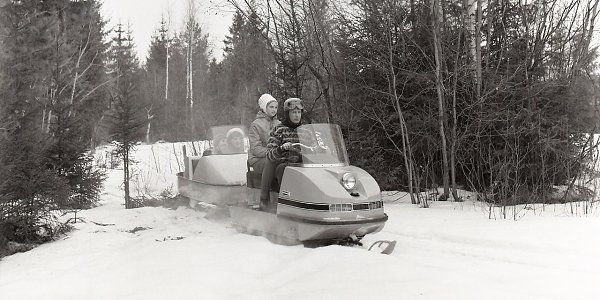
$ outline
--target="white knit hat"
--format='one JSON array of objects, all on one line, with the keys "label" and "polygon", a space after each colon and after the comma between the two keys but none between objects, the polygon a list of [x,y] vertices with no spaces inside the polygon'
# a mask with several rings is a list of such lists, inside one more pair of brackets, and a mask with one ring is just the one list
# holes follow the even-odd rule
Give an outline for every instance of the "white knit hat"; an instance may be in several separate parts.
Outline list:
[{"label": "white knit hat", "polygon": [[258,104],[260,108],[263,112],[266,112],[266,108],[270,102],[277,101],[272,95],[268,94],[262,94],[258,100]]},{"label": "white knit hat", "polygon": [[226,138],[229,139],[233,134],[237,134],[241,136],[242,137],[246,136],[245,135],[244,132],[239,128],[235,127],[228,130],[228,132],[226,134]]}]

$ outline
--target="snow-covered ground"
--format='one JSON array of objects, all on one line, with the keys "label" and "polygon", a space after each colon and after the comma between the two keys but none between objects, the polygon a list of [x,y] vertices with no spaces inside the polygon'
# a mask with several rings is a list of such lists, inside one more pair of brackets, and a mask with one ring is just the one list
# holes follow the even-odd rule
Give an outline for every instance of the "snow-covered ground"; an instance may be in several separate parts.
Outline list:
[{"label": "snow-covered ground", "polygon": [[[205,213],[184,207],[174,210],[160,207],[124,210],[121,187],[122,170],[110,170],[100,206],[77,214],[86,221],[74,224],[76,229],[63,238],[25,253],[15,254],[0,261],[0,299],[376,299],[598,299],[600,295],[600,218],[595,208],[588,214],[582,214],[582,206],[560,205],[517,209],[518,221],[502,219],[498,209],[493,210],[491,220],[487,206],[468,200],[462,203],[432,202],[428,210],[411,204],[402,193],[386,195],[386,210],[389,220],[382,232],[364,237],[364,247],[331,246],[313,249],[296,246],[274,245],[264,238],[237,233],[226,219],[206,219]],[[167,190],[176,193],[174,173],[180,170],[179,145],[158,144],[151,146],[140,146],[136,153],[138,190],[155,194]],[[367,249],[376,240],[396,240],[398,244],[392,255],[383,255]]]}]

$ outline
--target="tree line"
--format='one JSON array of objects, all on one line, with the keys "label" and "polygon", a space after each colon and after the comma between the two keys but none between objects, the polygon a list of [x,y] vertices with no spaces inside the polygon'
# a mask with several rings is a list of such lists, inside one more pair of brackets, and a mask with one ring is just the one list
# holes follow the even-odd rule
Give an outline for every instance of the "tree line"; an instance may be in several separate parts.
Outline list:
[{"label": "tree line", "polygon": [[[173,141],[206,139],[210,125],[250,124],[257,111],[257,98],[263,93],[270,93],[277,98],[302,97],[312,121],[338,123],[344,131],[351,162],[373,174],[384,190],[409,190],[413,203],[428,206],[420,191],[438,187],[443,188],[441,199],[459,200],[456,190],[458,186],[480,192],[485,201],[500,204],[549,201],[553,186],[562,185],[574,190],[577,180],[594,175],[593,162],[597,145],[591,134],[598,131],[598,110],[597,49],[593,42],[599,0],[524,0],[362,0],[344,1],[318,0],[228,0],[228,4],[236,10],[226,38],[223,59],[217,61],[209,50],[208,35],[200,25],[197,1],[186,1],[184,20],[174,20],[167,14],[157,21],[147,57],[136,58],[131,30],[122,24],[109,32],[98,0],[1,0],[0,7],[0,235],[22,241],[39,239],[40,228],[57,229],[52,210],[89,208],[97,202],[104,174],[92,166],[90,152],[100,144],[114,142],[124,162],[124,183],[128,183],[129,152],[138,142]],[[126,207],[135,207],[127,192]],[[175,23],[184,25],[180,31],[173,30]]]},{"label": "tree line", "polygon": [[[314,120],[338,123],[344,128],[351,160],[373,174],[383,189],[409,191],[413,202],[427,206],[427,199],[414,192],[439,187],[444,190],[439,199],[458,199],[457,186],[480,192],[484,200],[497,204],[536,203],[551,201],[552,188],[560,184],[571,190],[578,188],[576,182],[595,176],[594,162],[597,158],[597,143],[591,134],[598,131],[598,113],[597,46],[592,45],[599,1],[559,0],[522,1],[510,0],[357,0],[344,2],[321,0],[267,0],[263,1],[229,0],[237,10],[237,16],[261,34],[248,35],[263,41],[273,63],[269,76],[275,83],[273,93],[282,98],[293,95],[306,99]],[[232,51],[224,61],[244,53]]]},{"label": "tree line", "polygon": [[[93,164],[93,148],[102,143],[111,142],[116,145],[115,153],[124,159],[124,184],[128,184],[129,152],[143,136],[140,130],[147,122],[139,114],[141,106],[138,90],[140,67],[134,52],[134,44],[130,34],[120,24],[109,37],[98,1],[53,0],[49,1],[0,1],[0,87],[0,256],[6,251],[6,242],[42,242],[50,239],[68,228],[68,224],[59,224],[57,212],[85,209],[97,204],[105,174]],[[126,192],[125,207],[131,209],[133,203]]]}]

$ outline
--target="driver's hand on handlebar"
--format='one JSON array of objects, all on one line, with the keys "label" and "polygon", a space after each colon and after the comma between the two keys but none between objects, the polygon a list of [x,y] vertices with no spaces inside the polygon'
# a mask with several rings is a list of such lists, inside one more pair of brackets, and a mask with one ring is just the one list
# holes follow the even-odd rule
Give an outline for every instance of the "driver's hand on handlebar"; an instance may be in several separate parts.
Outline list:
[{"label": "driver's hand on handlebar", "polygon": [[281,145],[282,149],[286,150],[286,151],[292,148],[292,144],[291,142],[287,142]]}]

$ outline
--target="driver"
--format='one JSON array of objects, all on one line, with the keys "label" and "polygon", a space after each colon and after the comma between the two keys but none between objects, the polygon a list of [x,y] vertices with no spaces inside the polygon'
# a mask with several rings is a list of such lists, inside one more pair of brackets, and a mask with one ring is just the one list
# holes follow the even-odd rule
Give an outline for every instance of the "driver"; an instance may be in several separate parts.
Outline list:
[{"label": "driver", "polygon": [[[273,171],[277,177],[278,181],[281,187],[281,180],[285,167],[290,163],[298,163],[301,159],[301,155],[291,144],[299,142],[298,133],[298,127],[304,124],[304,120],[303,115],[304,113],[302,100],[298,98],[288,98],[283,105],[283,111],[284,111],[282,123],[276,126],[271,132],[268,142],[266,156],[268,161],[263,171],[263,185],[260,189],[264,189],[264,183],[269,182],[273,177]],[[266,206],[267,210],[273,210],[274,206],[269,203],[263,203],[264,200],[268,201],[268,199],[263,199],[264,190],[261,190],[261,208]],[[269,191],[267,188],[266,192],[268,196]]]}]

